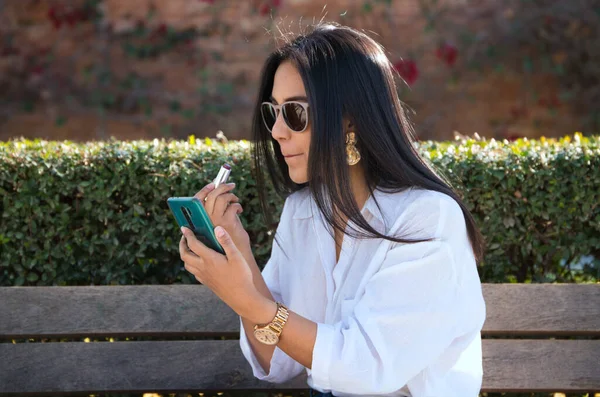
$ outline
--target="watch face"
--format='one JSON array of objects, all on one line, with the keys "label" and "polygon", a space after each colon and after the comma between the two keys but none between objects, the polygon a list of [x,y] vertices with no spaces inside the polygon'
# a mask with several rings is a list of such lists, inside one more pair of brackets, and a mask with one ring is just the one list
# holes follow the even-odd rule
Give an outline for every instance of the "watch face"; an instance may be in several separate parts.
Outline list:
[{"label": "watch face", "polygon": [[256,338],[261,342],[265,344],[272,345],[274,345],[278,343],[279,339],[277,335],[272,331],[268,329],[257,329],[254,333]]}]

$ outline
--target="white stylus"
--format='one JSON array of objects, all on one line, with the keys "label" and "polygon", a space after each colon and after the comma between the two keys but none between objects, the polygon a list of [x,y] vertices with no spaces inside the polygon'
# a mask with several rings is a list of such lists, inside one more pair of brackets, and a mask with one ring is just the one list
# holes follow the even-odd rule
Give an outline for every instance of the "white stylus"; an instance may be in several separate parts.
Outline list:
[{"label": "white stylus", "polygon": [[218,174],[216,178],[214,180],[215,188],[217,188],[220,184],[225,183],[226,183],[229,177],[231,171],[231,167],[227,164],[224,164],[220,169]]}]

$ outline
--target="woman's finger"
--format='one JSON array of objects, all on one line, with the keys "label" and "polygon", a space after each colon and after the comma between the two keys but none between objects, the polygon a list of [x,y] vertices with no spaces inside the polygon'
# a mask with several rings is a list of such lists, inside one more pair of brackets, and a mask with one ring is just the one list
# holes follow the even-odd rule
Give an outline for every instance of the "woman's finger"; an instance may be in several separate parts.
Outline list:
[{"label": "woman's finger", "polygon": [[179,251],[181,260],[185,263],[187,258],[189,257],[190,253],[189,247],[187,246],[187,242],[185,236],[182,236],[179,243]]},{"label": "woman's finger", "polygon": [[188,248],[186,237],[182,236],[179,244],[180,256],[184,264],[185,270],[194,275],[198,278],[200,276],[199,272],[203,263],[202,258],[198,256],[192,251]]},{"label": "woman's finger", "polygon": [[227,209],[230,204],[239,202],[239,198],[232,193],[226,193],[220,195],[216,198],[212,214],[219,216],[223,216]]},{"label": "woman's finger", "polygon": [[194,195],[194,197],[198,199],[203,203],[205,202],[205,198],[207,197],[209,193],[215,189],[215,185],[211,182]]},{"label": "woman's finger", "polygon": [[241,204],[238,203],[234,203],[229,205],[225,212],[224,217],[226,218],[230,216],[233,216],[241,214],[243,212],[243,208]]},{"label": "woman's finger", "polygon": [[[190,246],[190,243],[186,237],[187,236],[182,236],[179,247],[181,259],[185,262],[190,260],[190,258],[200,258],[192,249]],[[193,240],[192,243],[196,243]]]},{"label": "woman's finger", "polygon": [[206,210],[209,215],[213,213],[216,198],[222,194],[231,191],[235,187],[235,183],[230,183],[224,184],[219,185],[216,189],[212,190],[206,197],[204,201],[204,206]]},{"label": "woman's finger", "polygon": [[201,274],[199,273],[198,273],[197,269],[190,265],[186,263],[185,266],[184,265],[186,271],[187,271],[194,276],[197,281],[203,284],[204,284],[204,281]]}]

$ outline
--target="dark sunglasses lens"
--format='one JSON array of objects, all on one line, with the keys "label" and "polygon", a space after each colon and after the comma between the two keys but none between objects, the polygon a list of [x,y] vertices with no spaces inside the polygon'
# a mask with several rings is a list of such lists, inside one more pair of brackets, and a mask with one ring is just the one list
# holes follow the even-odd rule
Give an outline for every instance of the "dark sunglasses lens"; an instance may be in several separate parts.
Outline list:
[{"label": "dark sunglasses lens", "polygon": [[263,120],[268,130],[271,131],[275,123],[277,117],[275,108],[270,104],[262,104],[261,107],[261,112]]},{"label": "dark sunglasses lens", "polygon": [[307,115],[304,107],[299,104],[295,103],[285,103],[282,109],[284,118],[289,128],[297,132],[303,131],[307,125]]}]

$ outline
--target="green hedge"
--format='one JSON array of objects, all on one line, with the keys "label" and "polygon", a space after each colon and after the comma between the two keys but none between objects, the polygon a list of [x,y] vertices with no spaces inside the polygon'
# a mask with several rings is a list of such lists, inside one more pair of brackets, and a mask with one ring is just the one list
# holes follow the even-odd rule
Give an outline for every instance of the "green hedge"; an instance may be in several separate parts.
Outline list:
[{"label": "green hedge", "polygon": [[[250,144],[246,141],[222,143],[190,137],[189,141],[148,141],[120,142],[115,140],[83,144],[60,142],[14,140],[0,144],[0,285],[56,285],[182,283],[195,282],[182,267],[178,252],[179,230],[166,204],[166,197],[191,195],[214,177],[223,161],[233,164],[231,180],[237,183],[236,192],[245,208],[241,218],[250,235],[258,262],[265,263],[269,255],[274,225],[264,226],[250,168]],[[512,143],[492,141],[422,142],[419,149],[459,189],[481,228],[488,246],[481,273],[484,282],[508,282],[597,281],[600,277],[600,137],[586,138],[577,134],[560,140],[518,141]],[[270,188],[270,205],[276,216],[280,213],[283,202]]]}]

